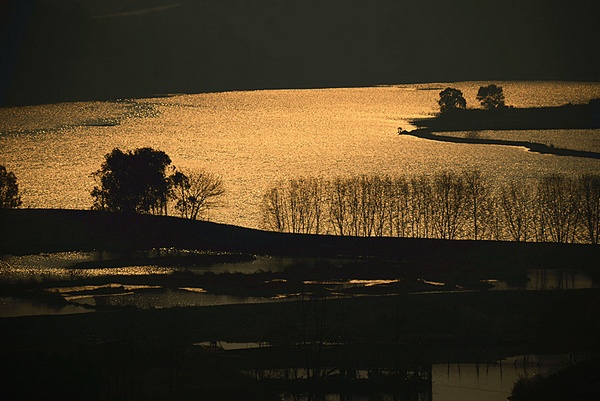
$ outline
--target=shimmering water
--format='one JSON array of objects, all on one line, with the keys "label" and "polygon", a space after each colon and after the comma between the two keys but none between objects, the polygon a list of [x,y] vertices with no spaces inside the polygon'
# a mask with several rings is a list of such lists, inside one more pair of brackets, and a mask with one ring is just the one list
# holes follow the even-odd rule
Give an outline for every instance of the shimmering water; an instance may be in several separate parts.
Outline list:
[{"label": "shimmering water", "polygon": [[[364,88],[302,90],[275,90],[198,94],[114,102],[87,102],[0,109],[0,162],[17,175],[22,193],[24,207],[73,208],[89,208],[92,202],[89,193],[94,184],[90,174],[99,168],[104,155],[116,147],[127,149],[148,146],[163,150],[171,156],[174,165],[185,171],[204,169],[222,176],[227,188],[227,194],[220,209],[212,211],[209,218],[215,221],[254,227],[260,227],[259,204],[265,188],[289,176],[312,175],[332,176],[371,173],[410,174],[429,173],[445,169],[479,168],[493,179],[534,178],[549,172],[600,172],[600,160],[534,154],[516,147],[439,143],[397,134],[397,127],[409,128],[407,119],[432,115],[438,110],[437,101],[441,89],[452,86],[462,90],[469,106],[476,107],[475,93],[484,82],[405,85]],[[583,103],[600,96],[600,83],[528,82],[498,82],[504,88],[507,104],[517,107],[555,106],[567,103]],[[537,141],[576,149],[600,151],[600,130],[552,130],[548,131],[486,132],[482,134]]]}]

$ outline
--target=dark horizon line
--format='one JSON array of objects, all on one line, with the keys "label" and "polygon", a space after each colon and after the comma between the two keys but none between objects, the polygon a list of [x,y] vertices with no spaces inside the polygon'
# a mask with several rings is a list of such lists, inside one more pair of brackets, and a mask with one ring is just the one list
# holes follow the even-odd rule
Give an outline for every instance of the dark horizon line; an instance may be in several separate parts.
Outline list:
[{"label": "dark horizon line", "polygon": [[493,83],[522,82],[532,83],[537,82],[551,82],[600,84],[600,80],[592,80],[583,78],[579,79],[508,79],[504,78],[498,79],[478,79],[440,80],[410,80],[390,82],[372,83],[365,83],[330,85],[268,85],[246,86],[245,85],[202,90],[196,91],[179,91],[167,92],[127,94],[112,96],[79,96],[53,100],[49,100],[38,99],[37,101],[21,102],[5,102],[0,103],[0,109],[5,108],[15,108],[31,106],[51,105],[55,104],[87,102],[117,102],[134,99],[142,99],[169,98],[184,95],[196,95],[216,93],[241,92],[297,90],[348,89],[380,87],[395,87],[405,85],[414,85],[441,84],[448,85],[472,82]]}]

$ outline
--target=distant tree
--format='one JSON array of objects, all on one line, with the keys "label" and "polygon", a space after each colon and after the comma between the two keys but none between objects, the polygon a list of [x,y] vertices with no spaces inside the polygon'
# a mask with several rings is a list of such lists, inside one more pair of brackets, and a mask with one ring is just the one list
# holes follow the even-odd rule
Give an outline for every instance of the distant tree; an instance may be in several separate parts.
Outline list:
[{"label": "distant tree", "polygon": [[0,164],[0,209],[15,208],[19,207],[22,203],[20,198],[19,193],[18,185],[16,177],[12,172],[7,171],[6,167]]},{"label": "distant tree", "polygon": [[462,174],[465,186],[467,210],[467,219],[471,224],[472,239],[478,240],[485,234],[491,219],[491,190],[487,178],[483,175],[481,171],[477,169],[471,170],[464,170]]},{"label": "distant tree", "polygon": [[148,148],[139,148],[132,151],[123,152],[116,147],[112,152],[106,155],[100,169],[92,174],[97,181],[99,185],[95,186],[91,192],[94,202],[92,209],[116,212],[137,213],[167,214],[167,199],[170,189],[171,181],[166,172],[172,161],[165,152]]},{"label": "distant tree", "polygon": [[175,208],[181,213],[181,217],[196,220],[201,213],[216,205],[216,200],[225,193],[224,185],[221,178],[213,174],[205,172],[185,174],[177,171],[171,178],[172,188],[171,196],[175,199]]},{"label": "distant tree", "polygon": [[466,109],[466,101],[461,91],[457,89],[453,88],[447,88],[440,92],[440,98],[438,101],[440,108],[441,113],[445,113],[453,111],[459,109]]},{"label": "distant tree", "polygon": [[537,197],[539,212],[536,220],[543,224],[544,231],[550,241],[562,243],[574,241],[576,227],[580,213],[580,198],[576,180],[560,174],[550,174],[542,177],[538,180],[537,187]]},{"label": "distant tree", "polygon": [[502,108],[506,107],[505,100],[502,87],[498,86],[494,84],[489,85],[480,87],[478,92],[476,98],[481,104],[484,109],[489,110]]},{"label": "distant tree", "polygon": [[600,175],[596,174],[584,174],[578,178],[578,186],[581,202],[580,210],[581,218],[581,223],[588,241],[593,244],[598,244],[600,241]]}]

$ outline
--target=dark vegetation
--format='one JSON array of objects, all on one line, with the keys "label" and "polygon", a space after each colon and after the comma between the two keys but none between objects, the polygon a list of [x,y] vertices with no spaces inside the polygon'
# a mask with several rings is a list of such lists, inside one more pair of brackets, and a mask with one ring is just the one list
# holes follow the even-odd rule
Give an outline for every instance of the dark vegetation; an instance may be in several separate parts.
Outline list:
[{"label": "dark vegetation", "polygon": [[[469,109],[461,91],[457,89],[448,87],[439,93],[440,98],[438,102],[441,112],[434,118],[420,118],[411,120],[411,124],[422,130],[437,132],[460,131],[505,130],[577,129],[587,129],[600,128],[600,99],[593,99],[584,105],[567,104],[559,107],[517,108],[506,106],[502,87],[493,84],[479,87],[476,99],[481,103],[482,109]],[[399,129],[400,134],[408,132]]]},{"label": "dark vegetation", "polygon": [[600,177],[596,175],[584,175],[574,178],[559,174],[546,175],[533,182],[525,180],[496,184],[477,170],[465,170],[460,172],[445,171],[429,175],[405,176],[373,175],[325,179],[312,177],[296,178],[277,183],[265,193],[262,206],[264,226],[271,230],[282,232],[328,234],[356,236],[391,236],[416,238],[510,240],[517,241],[598,243],[600,228]]},{"label": "dark vegetation", "polygon": [[19,193],[18,183],[15,174],[7,170],[4,165],[0,165],[0,209],[15,208],[19,207],[22,203]]},{"label": "dark vegetation", "polygon": [[148,148],[140,148],[124,152],[117,148],[110,153],[105,155],[105,159],[100,169],[92,174],[97,184],[90,193],[94,201],[92,209],[129,214],[137,213],[164,215],[169,215],[168,205],[172,203],[181,217],[196,220],[206,210],[217,205],[215,199],[224,194],[224,186],[221,178],[206,172],[184,174],[171,165],[171,159],[165,152]]},{"label": "dark vegetation", "polygon": [[585,129],[600,128],[600,100],[594,99],[587,104],[581,105],[568,104],[557,107],[521,108],[504,107],[489,109],[457,109],[450,113],[442,113],[434,118],[415,119],[410,122],[419,128],[426,129],[436,132],[457,131],[507,130],[570,129]]}]

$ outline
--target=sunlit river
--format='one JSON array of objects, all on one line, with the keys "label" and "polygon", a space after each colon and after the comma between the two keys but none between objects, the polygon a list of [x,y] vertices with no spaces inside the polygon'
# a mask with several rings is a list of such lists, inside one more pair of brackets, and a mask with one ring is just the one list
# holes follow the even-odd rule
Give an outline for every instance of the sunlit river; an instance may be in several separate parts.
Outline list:
[{"label": "sunlit river", "polygon": [[[259,204],[265,188],[286,177],[305,175],[332,176],[377,173],[417,175],[447,169],[479,168],[492,179],[533,178],[549,172],[600,172],[600,160],[534,154],[517,147],[441,143],[397,134],[397,127],[410,128],[407,119],[432,115],[438,111],[437,100],[441,89],[450,86],[462,89],[469,107],[477,107],[476,92],[486,81],[338,89],[284,90],[214,93],[109,102],[87,102],[0,109],[0,162],[17,175],[25,207],[64,208],[90,208],[92,201],[89,193],[94,183],[89,174],[99,168],[104,156],[114,148],[129,149],[148,146],[165,151],[180,170],[189,171],[204,169],[222,176],[228,190],[221,208],[211,211],[210,220],[260,228]],[[555,106],[567,103],[583,103],[600,96],[600,83],[528,82],[498,82],[504,89],[507,104],[517,107]],[[545,130],[547,131],[486,132],[486,136],[497,135],[536,141],[575,149],[600,151],[600,130]]]}]

